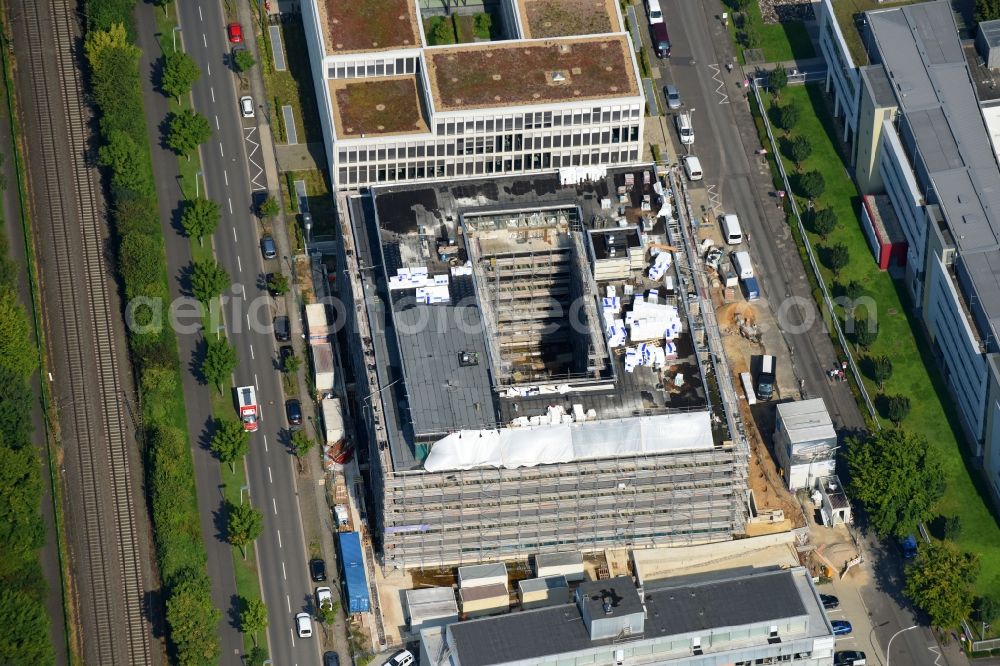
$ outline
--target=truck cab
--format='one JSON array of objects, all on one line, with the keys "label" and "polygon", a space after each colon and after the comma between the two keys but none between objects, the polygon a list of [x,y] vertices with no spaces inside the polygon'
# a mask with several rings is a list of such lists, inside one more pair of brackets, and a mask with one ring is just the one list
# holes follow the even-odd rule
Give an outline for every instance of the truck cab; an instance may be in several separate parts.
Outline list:
[{"label": "truck cab", "polygon": [[776,358],[772,355],[763,355],[762,360],[761,369],[758,375],[756,391],[757,396],[762,400],[769,400],[773,397],[775,381],[776,365]]},{"label": "truck cab", "polygon": [[257,431],[259,424],[259,410],[254,386],[235,387],[239,415],[245,431],[252,432]]}]

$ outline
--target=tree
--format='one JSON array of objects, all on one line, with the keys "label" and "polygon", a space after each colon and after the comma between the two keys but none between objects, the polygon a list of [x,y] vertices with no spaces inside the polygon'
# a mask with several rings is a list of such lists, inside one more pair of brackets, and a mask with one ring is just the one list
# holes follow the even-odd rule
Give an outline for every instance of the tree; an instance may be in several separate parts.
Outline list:
[{"label": "tree", "polygon": [[877,326],[869,326],[867,319],[859,319],[854,324],[854,338],[857,345],[867,351],[873,345],[877,338],[878,330]]},{"label": "tree", "polygon": [[182,109],[181,111],[171,113],[167,120],[167,129],[166,144],[179,155],[189,157],[199,146],[210,138],[212,133],[208,118],[190,109]]},{"label": "tree", "polygon": [[972,610],[973,594],[972,584],[979,572],[979,554],[962,552],[954,543],[946,541],[936,541],[920,550],[915,562],[909,567],[906,576],[905,592],[918,608],[927,613],[933,624],[943,629],[957,628],[963,619],[969,616]]},{"label": "tree", "polygon": [[851,280],[845,287],[845,294],[849,299],[854,300],[863,295],[865,290],[863,284],[856,280]]},{"label": "tree", "polygon": [[263,526],[263,515],[248,502],[239,505],[229,502],[227,510],[227,539],[230,544],[239,547],[245,560],[246,556],[245,547],[258,538],[262,532]]},{"label": "tree", "polygon": [[191,292],[201,302],[206,304],[214,298],[220,295],[231,283],[231,278],[222,266],[213,259],[193,262],[191,272]]},{"label": "tree", "polygon": [[257,633],[266,630],[268,623],[268,610],[266,604],[260,599],[248,599],[241,599],[240,627],[242,632],[250,635],[255,646],[257,645]]},{"label": "tree", "polygon": [[800,116],[799,108],[793,104],[788,104],[783,106],[778,107],[776,117],[778,126],[787,133],[798,123]]},{"label": "tree", "polygon": [[219,419],[216,423],[216,430],[211,439],[211,449],[219,458],[221,462],[229,464],[235,474],[235,462],[241,459],[248,453],[250,436],[239,421],[232,419]]},{"label": "tree", "polygon": [[812,154],[812,146],[810,140],[805,136],[796,136],[791,142],[789,146],[789,152],[790,156],[795,163],[797,168]]},{"label": "tree", "polygon": [[814,209],[810,215],[810,225],[814,233],[819,234],[824,241],[831,232],[836,228],[838,222],[835,212],[830,208]]},{"label": "tree", "polygon": [[961,518],[957,515],[943,517],[943,535],[945,540],[955,542],[960,538],[962,530]]},{"label": "tree", "polygon": [[190,237],[200,239],[215,232],[220,220],[220,207],[216,202],[202,197],[199,197],[185,202],[181,218],[181,224],[186,234]]},{"label": "tree", "polygon": [[434,45],[442,45],[455,43],[455,36],[453,24],[450,20],[439,20],[432,29],[431,40]]},{"label": "tree", "polygon": [[901,537],[915,531],[918,523],[930,519],[932,506],[944,492],[945,484],[942,464],[936,450],[931,448],[923,435],[910,432],[894,426],[871,433],[865,437],[852,437],[847,439],[847,462],[851,480],[851,494],[863,504],[872,526],[881,537],[892,535]]},{"label": "tree", "polygon": [[276,198],[272,197],[268,197],[264,202],[262,202],[259,208],[259,212],[262,217],[266,219],[270,219],[277,216],[280,211],[280,206]]},{"label": "tree", "polygon": [[817,198],[823,194],[825,190],[825,180],[821,172],[814,170],[802,174],[799,179],[799,189],[802,195],[808,199],[813,200]]},{"label": "tree", "polygon": [[281,273],[270,273],[267,277],[266,285],[269,292],[276,296],[282,296],[288,293],[290,288],[287,278]]},{"label": "tree", "polygon": [[882,355],[872,359],[873,377],[878,384],[880,392],[884,390],[884,385],[891,377],[893,373],[893,365],[891,360],[887,355]]},{"label": "tree", "polygon": [[897,394],[888,397],[887,402],[887,413],[889,419],[897,426],[905,419],[909,412],[911,407],[910,399],[906,395]]},{"label": "tree", "polygon": [[788,76],[787,71],[782,64],[778,64],[768,75],[768,86],[776,98],[780,97],[780,93],[788,85]]},{"label": "tree", "polygon": [[175,98],[179,101],[182,96],[190,92],[194,83],[200,78],[201,72],[195,61],[188,54],[181,51],[167,53],[164,58],[161,86],[164,93],[171,97]]},{"label": "tree", "polygon": [[204,357],[201,364],[201,373],[206,382],[214,384],[221,393],[223,384],[228,381],[238,362],[235,348],[223,337],[216,338],[211,336],[206,339],[206,348]]},{"label": "tree", "polygon": [[212,603],[209,583],[204,574],[186,576],[170,591],[170,595],[166,603],[166,615],[170,630],[170,636],[176,648],[176,656],[178,664],[194,664],[217,663],[220,650],[216,628],[223,615]]},{"label": "tree", "polygon": [[1000,598],[991,596],[977,597],[974,602],[975,619],[979,622],[993,624],[996,620],[1000,619]]},{"label": "tree", "polygon": [[293,432],[291,440],[293,452],[300,459],[304,457],[312,448],[316,443],[309,437],[304,430],[297,430]]},{"label": "tree", "polygon": [[234,54],[233,59],[233,63],[237,72],[243,73],[255,66],[256,62],[249,50],[245,49],[239,49]]},{"label": "tree", "polygon": [[839,275],[840,271],[847,266],[850,260],[849,248],[845,244],[840,243],[825,248],[824,256],[826,265],[832,270],[835,276]]},{"label": "tree", "polygon": [[264,666],[264,662],[268,659],[267,651],[258,645],[254,645],[248,654],[247,659],[247,666]]},{"label": "tree", "polygon": [[319,608],[318,617],[319,615],[320,622],[328,626],[332,626],[336,619],[340,605],[336,602],[327,602]]},{"label": "tree", "polygon": [[142,164],[143,154],[138,145],[128,133],[120,130],[116,130],[108,134],[106,143],[98,148],[98,163],[111,171],[112,187],[117,190],[127,190],[138,193],[145,194],[151,193],[153,189],[151,182],[148,176],[148,169]]},{"label": "tree", "polygon": [[977,24],[985,21],[994,20],[1000,17],[1000,0],[975,0],[974,18]]},{"label": "tree", "polygon": [[6,370],[19,377],[28,378],[37,367],[38,355],[33,340],[32,330],[26,313],[14,291],[8,287],[0,287],[0,370]]},{"label": "tree", "polygon": [[49,620],[44,605],[26,591],[19,589],[10,581],[0,588],[0,620],[4,629],[0,638],[0,663],[9,664],[49,664],[56,662],[49,636]]},{"label": "tree", "polygon": [[755,49],[760,47],[761,41],[761,36],[758,27],[753,23],[747,20],[743,34],[745,46],[749,49]]},{"label": "tree", "polygon": [[282,365],[282,372],[289,374],[293,374],[297,373],[301,366],[301,358],[294,354],[292,354],[284,358]]}]

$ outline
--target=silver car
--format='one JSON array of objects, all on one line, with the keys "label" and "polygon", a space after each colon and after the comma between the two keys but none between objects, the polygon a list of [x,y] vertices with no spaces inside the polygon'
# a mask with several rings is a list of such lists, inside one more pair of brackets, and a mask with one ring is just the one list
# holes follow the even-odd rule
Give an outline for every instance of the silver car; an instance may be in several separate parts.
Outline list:
[{"label": "silver car", "polygon": [[682,104],[680,96],[676,86],[672,84],[669,84],[664,87],[664,94],[668,108],[672,110],[680,108]]}]

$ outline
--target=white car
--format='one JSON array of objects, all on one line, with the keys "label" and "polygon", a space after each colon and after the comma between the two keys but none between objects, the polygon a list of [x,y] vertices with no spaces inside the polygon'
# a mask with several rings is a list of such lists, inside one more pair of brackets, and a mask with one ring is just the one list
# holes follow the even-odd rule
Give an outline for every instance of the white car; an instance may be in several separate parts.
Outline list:
[{"label": "white car", "polygon": [[410,666],[414,663],[415,659],[414,655],[406,649],[394,653],[386,663],[386,666]]},{"label": "white car", "polygon": [[244,118],[255,118],[254,102],[252,97],[250,95],[241,97],[239,101],[241,113]]},{"label": "white car", "polygon": [[296,615],[295,618],[295,625],[298,637],[301,638],[308,638],[312,637],[312,624],[311,619],[308,613],[303,612]]},{"label": "white car", "polygon": [[322,609],[325,607],[332,607],[333,603],[333,598],[331,588],[327,587],[317,587],[315,591],[317,602],[317,608]]}]

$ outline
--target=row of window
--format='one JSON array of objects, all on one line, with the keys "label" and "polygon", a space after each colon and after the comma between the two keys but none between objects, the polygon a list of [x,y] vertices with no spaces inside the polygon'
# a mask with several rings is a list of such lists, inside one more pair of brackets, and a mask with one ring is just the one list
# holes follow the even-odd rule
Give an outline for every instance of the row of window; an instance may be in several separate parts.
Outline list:
[{"label": "row of window", "polygon": [[328,68],[328,79],[343,79],[412,74],[420,70],[419,58],[414,57],[406,58],[387,58],[367,59],[341,63],[336,64]]},{"label": "row of window", "polygon": [[339,150],[338,163],[355,163],[381,161],[392,161],[396,159],[488,154],[527,151],[545,149],[619,144],[639,141],[639,126],[635,125],[606,129],[600,131],[525,137],[521,134],[510,134],[443,141],[425,144],[396,144],[375,148],[355,150]]},{"label": "row of window", "polygon": [[463,120],[449,120],[436,123],[435,131],[438,136],[501,131],[543,128],[616,122],[640,119],[641,109],[637,106],[632,107],[596,107],[586,110],[581,109],[569,110],[563,112],[555,111],[534,112],[500,117],[486,117]]},{"label": "row of window", "polygon": [[588,153],[580,153],[569,155],[552,155],[548,153],[540,153],[496,159],[459,162],[447,162],[443,160],[431,160],[398,164],[366,165],[346,167],[341,166],[338,170],[337,184],[358,186],[386,182],[462,176],[517,173],[553,169],[562,167],[600,165],[637,162],[639,158],[639,149],[633,148],[629,150],[599,152],[596,148]]}]

